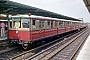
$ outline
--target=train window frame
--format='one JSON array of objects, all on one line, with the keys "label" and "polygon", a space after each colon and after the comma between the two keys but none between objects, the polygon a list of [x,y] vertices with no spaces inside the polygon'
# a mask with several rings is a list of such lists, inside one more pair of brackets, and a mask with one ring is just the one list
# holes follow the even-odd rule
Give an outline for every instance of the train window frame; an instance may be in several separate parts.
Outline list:
[{"label": "train window frame", "polygon": [[51,26],[50,25],[50,21],[47,21],[47,25]]},{"label": "train window frame", "polygon": [[35,25],[36,20],[32,20],[32,25]]},{"label": "train window frame", "polygon": [[[12,16],[11,19],[12,27],[9,26],[9,30],[16,30],[16,29],[20,30],[24,30],[28,31],[32,28],[30,28],[30,23],[29,24],[29,28],[23,28],[22,25],[22,19],[20,19],[24,17],[19,17],[19,20],[15,20]],[[20,27],[18,28],[14,27],[14,21],[20,21]],[[30,22],[30,19],[28,19],[29,21]],[[16,16],[15,18],[17,18]],[[26,19],[27,19],[27,18],[26,17]],[[9,25],[10,25],[10,24],[9,23]]]},{"label": "train window frame", "polygon": [[40,30],[45,29],[45,20],[39,20],[39,29],[42,29]]},{"label": "train window frame", "polygon": [[69,27],[69,21],[67,21],[67,27]]},{"label": "train window frame", "polygon": [[51,24],[51,28],[54,28],[53,24],[54,26],[54,21],[50,21],[52,22],[49,24]]},{"label": "train window frame", "polygon": [[65,21],[63,21],[63,29],[65,26]]},{"label": "train window frame", "polygon": [[63,26],[63,21],[59,21],[59,27],[62,28]]},{"label": "train window frame", "polygon": [[55,26],[54,24],[55,28],[57,28],[58,25],[58,21],[55,21]]},{"label": "train window frame", "polygon": [[[32,20],[32,29],[34,30],[36,30],[40,27],[37,26],[37,22],[40,20]],[[34,22],[33,23],[33,21],[34,21]]]},{"label": "train window frame", "polygon": [[[17,20],[16,21],[13,17],[12,20],[12,29],[15,28],[13,29],[17,28],[15,26],[15,22],[18,21],[20,22],[20,27],[18,28],[21,28],[21,19],[20,18]],[[11,28],[11,27],[10,26],[10,28]]]},{"label": "train window frame", "polygon": [[[26,29],[24,28],[29,28],[27,29],[31,28],[30,25],[30,19],[22,18],[21,19],[21,23],[22,27],[20,28]],[[25,20],[25,21],[24,22],[24,20]],[[27,21],[27,22],[26,23],[26,21]],[[23,25],[23,23],[24,23],[24,24]]]},{"label": "train window frame", "polygon": [[47,21],[47,29],[51,28],[51,21]]}]

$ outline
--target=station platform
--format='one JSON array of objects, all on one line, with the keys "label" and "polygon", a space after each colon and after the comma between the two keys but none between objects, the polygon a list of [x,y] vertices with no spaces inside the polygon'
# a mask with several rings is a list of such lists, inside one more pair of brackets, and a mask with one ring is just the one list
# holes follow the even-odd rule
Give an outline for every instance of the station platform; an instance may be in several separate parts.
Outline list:
[{"label": "station platform", "polygon": [[90,35],[89,35],[86,41],[79,54],[76,59],[77,60],[90,60]]},{"label": "station platform", "polygon": [[0,42],[2,40],[6,40],[7,38],[8,37],[1,38],[0,36]]}]

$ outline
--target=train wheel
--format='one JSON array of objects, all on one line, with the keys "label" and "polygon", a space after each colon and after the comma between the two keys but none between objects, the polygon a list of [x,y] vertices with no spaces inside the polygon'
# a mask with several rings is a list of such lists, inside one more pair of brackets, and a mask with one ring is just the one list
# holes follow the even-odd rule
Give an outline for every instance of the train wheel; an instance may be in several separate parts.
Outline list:
[{"label": "train wheel", "polygon": [[80,31],[80,29],[77,30]]},{"label": "train wheel", "polygon": [[22,46],[24,50],[26,50],[30,49],[30,44],[28,43],[23,43]]}]

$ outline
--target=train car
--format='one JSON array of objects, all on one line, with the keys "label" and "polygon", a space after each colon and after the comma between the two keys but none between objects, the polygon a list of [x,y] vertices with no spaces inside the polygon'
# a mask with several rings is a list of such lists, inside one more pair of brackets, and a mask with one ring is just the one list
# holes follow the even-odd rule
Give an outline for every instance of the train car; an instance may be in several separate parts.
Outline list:
[{"label": "train car", "polygon": [[48,38],[56,36],[59,34],[60,34],[74,30],[79,29],[87,26],[85,24],[83,27],[83,23],[78,21],[69,20],[61,19],[47,17],[39,16],[32,15],[30,16],[13,16],[11,17],[11,21],[12,22],[8,21],[8,29],[9,27],[8,32],[8,38],[10,42],[10,44],[15,44],[13,43],[17,44],[21,44],[24,49],[28,49],[29,48],[33,46],[31,45],[36,45],[40,43],[44,44],[42,43],[46,42],[44,41],[49,39]]}]

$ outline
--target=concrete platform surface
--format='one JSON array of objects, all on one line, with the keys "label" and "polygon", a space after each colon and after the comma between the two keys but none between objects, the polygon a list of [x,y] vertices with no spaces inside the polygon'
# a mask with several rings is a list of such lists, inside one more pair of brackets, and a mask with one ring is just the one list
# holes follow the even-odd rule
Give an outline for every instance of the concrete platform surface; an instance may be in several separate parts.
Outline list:
[{"label": "concrete platform surface", "polygon": [[77,58],[75,59],[78,60],[90,60],[90,35],[89,35],[86,41],[79,54]]},{"label": "concrete platform surface", "polygon": [[2,38],[0,38],[0,40],[6,40],[8,38],[6,37]]}]

